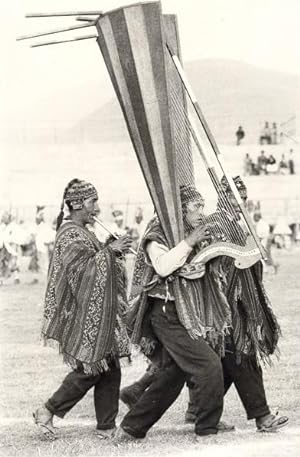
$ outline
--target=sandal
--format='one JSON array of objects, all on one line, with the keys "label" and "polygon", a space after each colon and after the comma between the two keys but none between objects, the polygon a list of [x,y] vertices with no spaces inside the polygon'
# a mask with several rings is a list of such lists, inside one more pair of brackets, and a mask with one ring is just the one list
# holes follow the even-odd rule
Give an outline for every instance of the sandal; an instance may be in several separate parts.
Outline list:
[{"label": "sandal", "polygon": [[53,441],[57,439],[57,436],[54,429],[52,422],[53,415],[52,415],[49,410],[49,414],[41,408],[38,408],[33,414],[34,422],[42,433],[44,438],[45,438],[50,441]]},{"label": "sandal", "polygon": [[255,424],[257,425],[257,431],[260,432],[274,432],[288,424],[289,420],[290,419],[286,416],[278,416],[277,412],[276,415],[271,415],[267,417],[266,418],[263,422]]}]

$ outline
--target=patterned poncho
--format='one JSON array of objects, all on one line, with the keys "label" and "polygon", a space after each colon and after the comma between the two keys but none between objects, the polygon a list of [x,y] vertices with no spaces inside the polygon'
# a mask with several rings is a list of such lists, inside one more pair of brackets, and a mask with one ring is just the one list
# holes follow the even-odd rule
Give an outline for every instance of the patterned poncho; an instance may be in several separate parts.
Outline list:
[{"label": "patterned poncho", "polygon": [[[223,289],[231,309],[232,321],[232,330],[231,334],[237,359],[241,360],[244,355],[250,355],[267,362],[271,362],[269,356],[276,351],[279,337],[281,332],[277,319],[273,312],[270,301],[263,284],[262,265],[260,261],[249,268],[243,269],[237,269],[234,264],[234,260],[229,257],[221,256],[209,262],[210,266],[219,273],[223,283]],[[230,219],[226,213],[220,210],[207,218],[207,222],[212,222],[222,229],[223,238],[227,241],[233,241],[232,237],[232,233],[242,232],[245,238],[243,230],[236,220]]]},{"label": "patterned poncho", "polygon": [[[229,306],[225,296],[217,273],[210,271],[202,277],[190,279],[184,277],[179,269],[163,280],[175,299],[175,305],[179,320],[192,338],[204,337],[218,353],[224,354],[225,346],[225,336],[231,324],[231,316]],[[144,353],[149,356],[158,344],[149,324],[149,300],[148,296],[149,286],[153,280],[155,272],[145,252],[145,244],[150,241],[156,241],[169,247],[157,217],[149,223],[139,249],[135,266],[130,300],[131,306],[127,314],[127,321],[133,344],[139,345]],[[189,260],[197,253],[193,251],[189,257],[186,265],[189,265]]]},{"label": "patterned poncho", "polygon": [[44,340],[57,340],[65,360],[73,369],[82,366],[85,372],[95,374],[107,369],[109,362],[113,359],[129,355],[129,340],[123,320],[126,306],[125,286],[122,282],[123,273],[119,265],[114,252],[109,246],[105,246],[97,240],[94,234],[72,222],[67,222],[60,227],[57,233],[53,255],[50,263],[46,293],[42,332]]}]

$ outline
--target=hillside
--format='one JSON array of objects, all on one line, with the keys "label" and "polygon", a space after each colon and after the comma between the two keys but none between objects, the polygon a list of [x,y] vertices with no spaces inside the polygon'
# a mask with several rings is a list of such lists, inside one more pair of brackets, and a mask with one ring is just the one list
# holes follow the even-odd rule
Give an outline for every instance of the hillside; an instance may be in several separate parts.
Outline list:
[{"label": "hillside", "polygon": [[[224,144],[232,144],[236,138],[234,134],[239,124],[244,127],[246,134],[245,142],[252,143],[256,142],[260,131],[266,121],[275,122],[279,125],[300,111],[300,76],[286,74],[260,68],[240,62],[225,60],[199,60],[185,64],[187,74],[206,118],[218,142]],[[128,136],[122,114],[116,96],[113,99],[81,121],[70,133],[70,137],[80,130],[85,132],[85,138],[94,141],[123,141]]]}]

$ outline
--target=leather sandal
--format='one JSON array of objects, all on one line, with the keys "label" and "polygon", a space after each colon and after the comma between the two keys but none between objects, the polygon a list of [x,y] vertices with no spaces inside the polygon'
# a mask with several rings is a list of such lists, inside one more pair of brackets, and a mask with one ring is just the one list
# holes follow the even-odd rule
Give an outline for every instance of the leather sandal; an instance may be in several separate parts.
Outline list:
[{"label": "leather sandal", "polygon": [[50,441],[53,441],[57,439],[57,436],[54,429],[52,422],[53,415],[49,412],[49,416],[47,419],[45,412],[42,411],[42,408],[38,408],[33,414],[34,422],[42,433],[43,437]]},{"label": "leather sandal", "polygon": [[277,412],[276,415],[271,415],[269,416],[264,420],[260,423],[256,420],[257,430],[259,432],[275,432],[279,429],[287,425],[290,419],[286,416],[278,416]]}]

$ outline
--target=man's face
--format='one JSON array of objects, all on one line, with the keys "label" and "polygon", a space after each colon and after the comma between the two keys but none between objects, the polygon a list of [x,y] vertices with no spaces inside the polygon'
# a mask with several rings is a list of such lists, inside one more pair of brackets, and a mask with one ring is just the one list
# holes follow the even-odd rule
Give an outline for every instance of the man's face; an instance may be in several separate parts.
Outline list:
[{"label": "man's face", "polygon": [[[240,213],[241,211],[237,201],[234,195],[230,192],[228,195],[228,198],[231,205],[235,211],[235,212]],[[246,207],[247,196],[241,196],[241,198],[245,207]]]},{"label": "man's face", "polygon": [[203,209],[204,209],[204,205],[202,201],[198,200],[193,200],[195,201],[191,201],[186,204],[186,212],[185,217],[186,221],[191,227],[195,228],[200,224],[203,222],[204,218]]},{"label": "man's face", "polygon": [[85,199],[83,203],[82,213],[83,217],[85,223],[89,223],[90,224],[94,222],[94,216],[96,216],[100,213],[100,209],[98,203],[98,198],[96,197],[92,197]]}]

